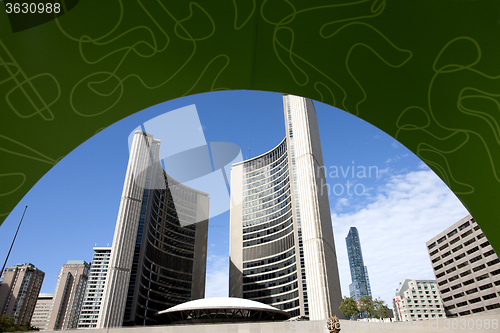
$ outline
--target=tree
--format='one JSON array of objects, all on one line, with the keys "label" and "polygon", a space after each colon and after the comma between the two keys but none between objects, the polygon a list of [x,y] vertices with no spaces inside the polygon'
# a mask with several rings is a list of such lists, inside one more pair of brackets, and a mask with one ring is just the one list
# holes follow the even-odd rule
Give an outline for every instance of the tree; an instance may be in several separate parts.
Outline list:
[{"label": "tree", "polygon": [[0,332],[13,332],[18,330],[18,326],[15,324],[14,319],[13,317],[2,316],[0,319]]},{"label": "tree", "polygon": [[358,307],[360,314],[364,317],[372,317],[374,310],[373,301],[371,297],[366,295],[361,297],[359,303]]},{"label": "tree", "polygon": [[360,298],[359,309],[360,313],[364,316],[379,318],[379,319],[387,317],[387,313],[388,307],[382,299],[378,298],[374,300],[369,296],[364,296]]},{"label": "tree", "polygon": [[40,330],[36,327],[31,326],[29,323],[25,325],[19,325],[15,324],[15,321],[13,317],[3,316],[0,319],[0,332],[7,332],[28,331],[38,331]]},{"label": "tree", "polygon": [[387,316],[387,312],[388,308],[386,304],[382,299],[378,298],[374,300],[373,301],[373,316],[380,319],[388,317]]},{"label": "tree", "polygon": [[343,301],[340,307],[339,307],[342,313],[347,318],[364,317],[387,318],[387,313],[388,307],[382,299],[378,298],[374,300],[369,296],[362,296],[359,302],[356,302],[354,298],[350,297],[344,297]]},{"label": "tree", "polygon": [[350,297],[344,297],[344,298],[339,308],[343,315],[347,318],[353,318],[359,316],[360,313],[358,307],[357,303],[354,298]]}]

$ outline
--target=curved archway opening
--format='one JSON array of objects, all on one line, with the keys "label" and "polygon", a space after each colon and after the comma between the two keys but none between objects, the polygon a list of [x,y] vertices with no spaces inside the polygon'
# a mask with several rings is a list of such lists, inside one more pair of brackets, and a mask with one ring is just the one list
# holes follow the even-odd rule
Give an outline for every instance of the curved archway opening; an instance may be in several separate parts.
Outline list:
[{"label": "curved archway opening", "polygon": [[[15,227],[19,210],[26,205],[30,207],[9,264],[31,261],[47,273],[42,292],[53,292],[59,267],[68,260],[77,259],[90,260],[92,245],[104,246],[112,242],[128,156],[128,137],[131,132],[151,119],[170,111],[192,104],[196,105],[203,134],[207,142],[232,142],[239,146],[245,159],[265,153],[282,140],[285,134],[281,94],[251,91],[232,91],[201,94],[169,101],[141,111],[99,132],[58,163],[26,196],[1,227],[0,244],[7,245]],[[419,279],[433,279],[433,273],[425,246],[426,241],[466,215],[467,211],[447,186],[416,156],[393,138],[366,122],[350,114],[315,101],[323,152],[324,165],[331,210],[343,295],[349,295],[350,276],[345,241],[349,228],[355,226],[360,231],[366,264],[369,270],[373,294],[389,304],[398,282],[409,275]],[[226,296],[228,278],[229,214],[226,212],[210,220],[209,234],[206,296]]]}]

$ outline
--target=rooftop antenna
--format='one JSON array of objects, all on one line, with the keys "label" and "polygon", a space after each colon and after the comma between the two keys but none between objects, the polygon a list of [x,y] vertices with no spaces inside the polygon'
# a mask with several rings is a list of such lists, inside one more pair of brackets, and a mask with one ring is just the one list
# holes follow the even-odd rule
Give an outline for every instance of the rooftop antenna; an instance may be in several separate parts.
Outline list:
[{"label": "rooftop antenna", "polygon": [[250,140],[248,140],[248,159],[250,159]]},{"label": "rooftop antenna", "polygon": [[28,206],[26,206],[22,216],[15,234],[9,250],[6,258],[1,271],[0,272],[0,278],[2,275],[9,257],[13,246],[19,230],[21,223],[23,219]]}]

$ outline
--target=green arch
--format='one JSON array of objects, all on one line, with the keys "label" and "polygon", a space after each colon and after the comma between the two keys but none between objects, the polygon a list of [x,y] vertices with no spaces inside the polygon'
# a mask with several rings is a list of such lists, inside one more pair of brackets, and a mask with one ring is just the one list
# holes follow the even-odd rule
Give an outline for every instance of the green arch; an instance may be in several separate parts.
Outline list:
[{"label": "green arch", "polygon": [[345,110],[371,123],[394,137],[425,161],[450,187],[475,217],[496,249],[500,249],[500,237],[498,233],[500,180],[500,28],[498,21],[500,1],[383,0],[335,1],[284,0],[166,1],[117,1],[82,1],[62,16],[37,26],[13,33],[2,1],[0,8],[0,222],[4,219],[27,192],[56,162],[98,131],[133,113],[155,104],[182,96],[217,90],[242,89],[286,92],[312,98]]}]

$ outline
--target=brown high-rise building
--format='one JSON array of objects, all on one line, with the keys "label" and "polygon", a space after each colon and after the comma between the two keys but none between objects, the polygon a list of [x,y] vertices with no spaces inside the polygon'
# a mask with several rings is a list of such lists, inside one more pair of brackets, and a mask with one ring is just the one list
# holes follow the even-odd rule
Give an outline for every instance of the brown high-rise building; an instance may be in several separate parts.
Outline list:
[{"label": "brown high-rise building", "polygon": [[84,261],[73,261],[69,260],[62,268],[59,274],[57,283],[53,298],[53,302],[51,315],[47,325],[47,330],[64,329],[69,329],[77,327],[79,317],[83,301],[89,273],[90,265]]},{"label": "brown high-rise building", "polygon": [[0,285],[0,316],[2,315],[14,318],[16,324],[23,325],[30,323],[45,274],[44,272],[38,269],[32,263],[24,263],[7,268],[4,273]]}]

